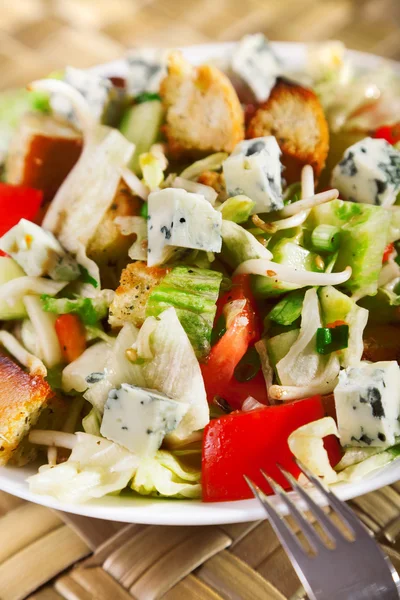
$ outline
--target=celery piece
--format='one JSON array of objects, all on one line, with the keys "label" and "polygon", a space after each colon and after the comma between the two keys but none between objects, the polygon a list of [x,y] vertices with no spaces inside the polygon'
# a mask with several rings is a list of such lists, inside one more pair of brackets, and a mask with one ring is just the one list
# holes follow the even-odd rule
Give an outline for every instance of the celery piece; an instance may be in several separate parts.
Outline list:
[{"label": "celery piece", "polygon": [[139,158],[140,154],[149,151],[151,146],[157,141],[164,115],[164,111],[160,100],[152,100],[134,105],[126,110],[120,125],[120,132],[131,142],[135,144],[135,152],[130,162],[129,166],[136,174],[140,174]]},{"label": "celery piece", "polygon": [[315,250],[325,252],[334,252],[338,249],[340,242],[340,229],[332,225],[326,225],[320,224],[312,231],[311,238],[312,245]]},{"label": "celery piece", "polygon": [[[26,274],[19,265],[10,257],[4,256],[0,256],[0,286],[14,279],[24,276]],[[5,299],[0,299],[0,320],[8,320],[24,318],[26,315],[26,310],[23,301],[21,300],[13,304],[9,304]]]},{"label": "celery piece", "polygon": [[222,278],[222,274],[218,272],[194,267],[175,266],[163,279],[160,283],[151,290],[146,307],[146,316],[157,316],[170,307],[174,307],[182,326],[186,332],[198,357],[204,357],[210,350],[211,335],[216,309],[216,303]]}]

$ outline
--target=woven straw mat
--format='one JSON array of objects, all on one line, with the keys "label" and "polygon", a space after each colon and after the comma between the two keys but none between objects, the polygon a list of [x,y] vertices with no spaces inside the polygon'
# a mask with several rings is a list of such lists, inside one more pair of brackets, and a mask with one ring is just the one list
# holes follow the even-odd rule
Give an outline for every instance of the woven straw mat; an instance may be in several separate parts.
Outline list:
[{"label": "woven straw mat", "polygon": [[[53,511],[0,492],[0,600],[132,600],[270,600],[299,599],[304,597],[297,578],[268,521],[231,525],[204,527],[171,527],[132,525],[98,520]],[[378,539],[396,567],[400,572],[400,483],[358,498],[350,503],[359,516]]]}]

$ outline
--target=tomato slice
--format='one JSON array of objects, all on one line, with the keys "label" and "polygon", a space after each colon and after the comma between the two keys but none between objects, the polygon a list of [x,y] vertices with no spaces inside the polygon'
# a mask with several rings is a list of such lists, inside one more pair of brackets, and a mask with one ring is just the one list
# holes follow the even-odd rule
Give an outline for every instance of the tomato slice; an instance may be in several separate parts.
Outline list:
[{"label": "tomato slice", "polygon": [[0,236],[7,232],[23,218],[30,220],[34,220],[39,211],[43,198],[43,192],[37,189],[21,186],[16,186],[4,183],[0,183]]},{"label": "tomato slice", "polygon": [[393,145],[400,141],[400,123],[393,125],[385,125],[377,128],[373,134],[373,137],[376,138],[384,139],[388,142]]},{"label": "tomato slice", "polygon": [[[280,471],[276,464],[281,465],[298,479],[300,471],[288,446],[288,438],[291,433],[301,426],[324,417],[326,413],[321,396],[315,396],[310,398],[273,406],[269,406],[248,412],[236,412],[211,421],[205,429],[203,439],[202,466],[202,478],[203,498],[204,502],[230,501],[251,498],[252,494],[245,481],[243,475],[247,476],[268,493],[273,492],[261,474],[260,468],[285,488],[289,489],[290,485]],[[323,439],[332,465],[337,464],[341,457],[341,448],[335,436]]]},{"label": "tomato slice", "polygon": [[227,330],[212,348],[207,360],[201,367],[202,372],[209,402],[216,396],[222,397],[234,408],[240,408],[244,400],[250,395],[263,403],[267,403],[267,394],[261,370],[250,381],[240,382],[234,377],[235,369],[250,347],[260,339],[261,327],[257,314],[256,304],[250,288],[249,275],[241,275],[233,278],[231,290],[222,295],[217,304],[215,323],[220,319],[221,315],[226,315]]},{"label": "tomato slice", "polygon": [[55,328],[60,345],[62,354],[65,361],[69,363],[77,359],[86,349],[86,339],[84,326],[77,315],[71,314],[70,313],[61,315],[55,320]]}]

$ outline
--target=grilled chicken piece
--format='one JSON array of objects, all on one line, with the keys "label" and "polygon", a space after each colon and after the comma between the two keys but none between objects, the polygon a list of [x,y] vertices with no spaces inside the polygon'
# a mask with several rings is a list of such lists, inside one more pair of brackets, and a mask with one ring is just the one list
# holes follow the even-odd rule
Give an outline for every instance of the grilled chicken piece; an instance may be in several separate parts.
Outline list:
[{"label": "grilled chicken piece", "polygon": [[6,163],[6,179],[10,184],[23,185],[43,190],[45,204],[51,201],[62,183],[79,158],[82,148],[82,137],[71,125],[57,120],[50,116],[37,113],[27,113],[23,117],[11,143]]},{"label": "grilled chicken piece", "polygon": [[121,275],[120,285],[117,289],[109,311],[109,323],[113,326],[122,326],[126,322],[130,322],[139,328],[145,320],[145,314],[148,297],[151,291],[162,279],[167,273],[167,269],[158,267],[149,267],[143,262],[136,262],[128,265],[123,271]]},{"label": "grilled chicken piece", "polygon": [[0,354],[0,465],[6,465],[18,450],[19,446],[30,429],[37,422],[42,411],[48,404],[54,394],[47,382],[39,375],[33,376],[23,371],[20,367],[4,354]]},{"label": "grilled chicken piece", "polygon": [[260,105],[247,126],[246,138],[254,138],[271,135],[275,136],[282,152],[281,160],[285,168],[283,175],[289,184],[300,180],[301,171],[303,166],[309,164],[313,167],[316,179],[324,167],[329,148],[329,130],[322,106],[314,92],[288,80],[279,78],[266,102]]},{"label": "grilled chicken piece", "polygon": [[176,157],[184,156],[193,157],[220,151],[231,152],[234,148],[244,137],[244,117],[243,110],[236,93],[227,76],[214,66],[206,65],[195,67],[188,63],[179,52],[172,52],[169,57],[168,74],[161,83],[160,92],[166,111],[166,123],[164,129],[168,142],[168,149],[171,156]]}]

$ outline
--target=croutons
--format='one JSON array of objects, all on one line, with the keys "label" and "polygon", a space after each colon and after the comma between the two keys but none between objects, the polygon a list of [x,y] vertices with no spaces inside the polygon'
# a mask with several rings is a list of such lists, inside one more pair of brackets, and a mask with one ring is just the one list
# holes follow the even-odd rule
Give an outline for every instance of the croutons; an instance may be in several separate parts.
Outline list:
[{"label": "croutons", "polygon": [[140,201],[138,197],[134,196],[124,182],[121,180],[119,184],[113,201],[110,207],[105,214],[87,248],[87,256],[95,261],[98,265],[100,269],[101,279],[103,287],[114,289],[118,285],[120,273],[126,266],[129,261],[128,252],[130,247],[136,239],[136,234],[124,235],[121,233],[121,229],[115,222],[116,217],[133,216],[139,214],[140,208]]},{"label": "croutons", "polygon": [[365,330],[364,335],[364,347],[363,360],[374,362],[397,360],[400,364],[400,325],[390,324],[380,324],[378,325],[368,325]]},{"label": "croutons", "polygon": [[82,149],[82,137],[73,127],[50,116],[37,113],[28,113],[22,117],[18,130],[14,133],[6,163],[6,174],[7,182],[18,185],[22,185],[43,190],[45,204],[51,201],[63,181],[77,161]]},{"label": "croutons", "polygon": [[113,326],[121,326],[126,322],[132,322],[135,326],[140,327],[144,321],[147,302],[150,292],[161,280],[168,273],[167,269],[159,267],[148,267],[144,262],[136,262],[128,265],[123,271],[121,275],[120,285],[117,289],[109,311],[109,323]]},{"label": "croutons", "polygon": [[244,117],[243,110],[233,86],[225,74],[213,66],[203,65],[196,67],[189,64],[179,52],[174,52],[169,55],[168,74],[161,83],[160,92],[166,111],[166,122],[164,129],[168,142],[169,154],[175,158],[183,156],[190,157],[221,151],[231,152],[234,148],[244,137]]},{"label": "croutons", "polygon": [[254,138],[271,135],[275,136],[282,152],[281,160],[285,168],[283,175],[289,184],[300,180],[301,168],[308,163],[313,167],[315,176],[317,179],[325,164],[329,148],[329,134],[328,125],[321,105],[314,92],[288,80],[279,78],[266,102],[260,105],[251,119],[247,128],[246,138]]},{"label": "croutons", "polygon": [[212,187],[218,194],[225,194],[226,190],[224,176],[222,172],[221,173],[213,171],[204,171],[197,179],[198,183]]},{"label": "croutons", "polygon": [[127,257],[128,250],[135,240],[136,236],[133,234],[126,236],[122,235],[120,227],[115,224],[115,218],[119,217],[139,215],[140,209],[140,201],[138,197],[132,195],[130,190],[122,179],[118,187],[113,201],[110,207],[105,214],[87,248],[87,255],[95,261],[100,266],[113,263],[122,257]]},{"label": "croutons", "polygon": [[25,372],[7,356],[0,353],[0,465],[5,465],[13,456],[28,431],[37,421],[43,409],[47,406],[48,402],[54,394],[49,386],[42,376],[32,376]]}]

